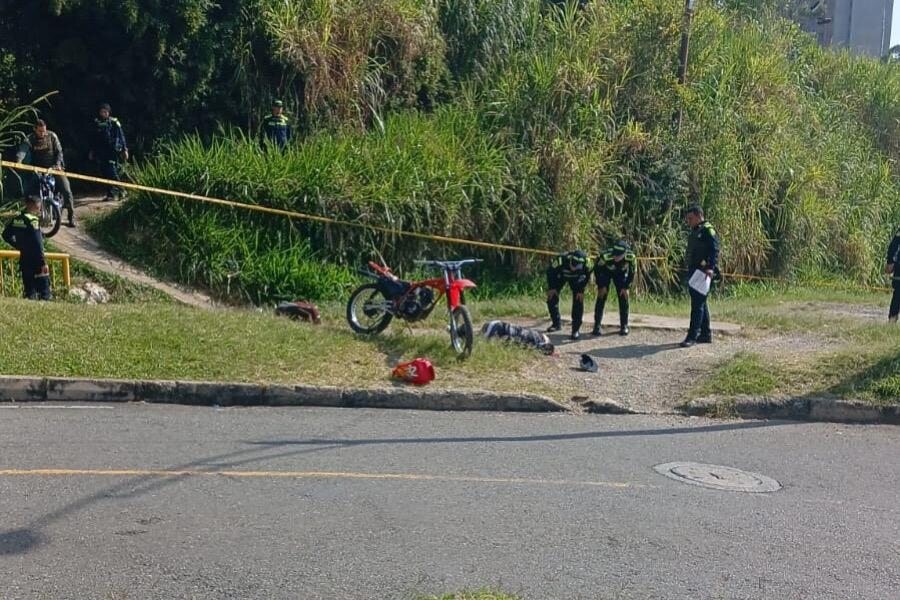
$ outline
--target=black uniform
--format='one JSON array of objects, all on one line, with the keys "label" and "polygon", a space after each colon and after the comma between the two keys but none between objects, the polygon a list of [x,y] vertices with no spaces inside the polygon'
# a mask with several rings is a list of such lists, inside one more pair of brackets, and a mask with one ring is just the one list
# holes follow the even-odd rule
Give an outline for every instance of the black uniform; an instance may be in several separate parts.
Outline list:
[{"label": "black uniform", "polygon": [[889,318],[896,321],[900,315],[900,229],[898,229],[889,247],[887,255],[887,265],[893,265],[892,284],[894,290],[889,312]]},{"label": "black uniform", "polygon": [[547,271],[548,290],[557,292],[547,299],[547,304],[552,322],[551,330],[559,330],[561,326],[561,318],[559,310],[559,296],[563,287],[568,284],[573,293],[572,316],[572,333],[574,337],[579,332],[582,322],[584,309],[583,294],[589,283],[592,269],[592,261],[582,250],[578,250],[556,256]]},{"label": "black uniform", "polygon": [[23,211],[6,226],[2,233],[2,237],[5,242],[20,252],[19,266],[23,282],[25,298],[31,299],[50,300],[51,296],[49,276],[43,272],[47,266],[44,253],[42,234],[39,227],[39,219],[36,215]]},{"label": "black uniform", "polygon": [[[121,122],[116,118],[110,117],[106,119],[96,118],[94,122],[94,131],[91,140],[91,148],[94,158],[97,162],[103,178],[114,181],[121,181],[121,176],[119,170],[119,162],[127,151],[127,144]],[[122,196],[122,189],[112,185],[107,192],[107,199]]]},{"label": "black uniform", "polygon": [[[687,250],[687,273],[689,278],[698,270],[704,271],[711,270],[718,273],[719,241],[715,230],[709,222],[704,221],[692,229],[689,238]],[[700,293],[689,287],[689,291],[691,298],[691,320],[686,342],[711,342],[710,315],[707,302],[708,296]]]},{"label": "black uniform", "polygon": [[275,116],[270,114],[263,119],[260,130],[260,142],[263,147],[267,144],[274,144],[279,150],[284,150],[290,141],[292,136],[292,131],[289,118],[283,114]]},{"label": "black uniform", "polygon": [[[595,279],[598,289],[598,296],[595,304],[594,315],[594,335],[599,335],[602,320],[610,284],[614,284],[618,297],[620,321],[620,334],[627,335],[629,316],[629,300],[622,297],[621,292],[629,289],[636,273],[636,256],[625,243],[619,242],[605,251],[597,258],[594,270]],[[622,257],[618,262],[616,257]]]}]

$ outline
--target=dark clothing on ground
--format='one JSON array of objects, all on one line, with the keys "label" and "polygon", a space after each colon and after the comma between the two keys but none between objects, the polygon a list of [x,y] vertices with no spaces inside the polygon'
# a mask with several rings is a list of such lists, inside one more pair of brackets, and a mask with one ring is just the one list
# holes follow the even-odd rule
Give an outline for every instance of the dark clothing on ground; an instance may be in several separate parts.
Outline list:
[{"label": "dark clothing on ground", "polygon": [[898,230],[889,246],[887,256],[887,264],[894,267],[892,275],[893,295],[889,311],[889,318],[894,319],[900,317],[900,230]]},{"label": "dark clothing on ground", "polygon": [[284,149],[289,142],[292,136],[292,132],[289,118],[283,114],[277,116],[269,114],[262,121],[260,132],[260,142],[264,148],[267,143],[273,144],[280,149]]},{"label": "dark clothing on ground", "polygon": [[512,342],[521,345],[537,349],[546,354],[552,354],[554,351],[554,347],[547,335],[536,330],[515,325],[503,321],[495,320],[485,324],[482,329],[483,333],[486,338],[496,338]]},{"label": "dark clothing on ground", "polygon": [[[687,252],[687,274],[688,280],[697,270],[718,272],[719,241],[715,230],[710,223],[704,221],[692,229],[689,236]],[[688,340],[711,339],[710,318],[710,312],[708,306],[708,296],[700,293],[689,287],[689,291],[691,299],[691,320],[687,336]]]},{"label": "dark clothing on ground", "polygon": [[39,227],[39,220],[37,216],[24,211],[7,224],[2,233],[3,240],[12,247],[20,252],[19,266],[22,276],[25,298],[50,300],[50,292],[49,277],[41,273],[47,265],[44,253],[42,234]]},{"label": "dark clothing on ground", "polygon": [[[94,130],[91,140],[91,151],[103,178],[115,181],[121,181],[118,165],[127,150],[127,144],[122,126],[119,120],[113,117],[106,119],[97,118],[94,122]],[[107,196],[112,197],[121,195],[121,189],[115,185],[108,187]]]},{"label": "dark clothing on ground", "polygon": [[[598,289],[598,295],[594,310],[594,332],[599,332],[611,282],[615,287],[618,297],[620,321],[620,327],[624,328],[628,325],[629,317],[629,300],[621,296],[622,290],[628,290],[636,275],[636,255],[630,251],[625,251],[623,256],[621,248],[613,247],[608,249],[598,257],[594,271],[595,279]],[[617,255],[624,257],[618,261],[614,260]]]},{"label": "dark clothing on ground", "polygon": [[573,293],[572,316],[572,333],[579,332],[582,323],[584,307],[583,294],[589,283],[591,274],[592,262],[583,251],[574,251],[556,256],[547,271],[548,290],[557,292],[547,299],[547,304],[553,326],[558,329],[561,325],[561,316],[559,311],[560,293],[567,283]]}]

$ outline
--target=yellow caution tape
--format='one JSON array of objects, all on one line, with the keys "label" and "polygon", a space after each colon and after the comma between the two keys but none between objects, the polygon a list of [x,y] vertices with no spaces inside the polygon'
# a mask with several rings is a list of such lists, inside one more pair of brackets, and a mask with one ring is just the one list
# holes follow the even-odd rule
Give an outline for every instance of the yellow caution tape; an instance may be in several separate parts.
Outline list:
[{"label": "yellow caution tape", "polygon": [[[393,229],[386,227],[361,223],[258,205],[244,203],[201,195],[158,188],[125,182],[114,181],[66,171],[62,172],[53,169],[36,167],[7,161],[0,161],[0,166],[37,173],[60,173],[69,178],[139,191],[199,201],[216,205],[285,217],[291,219],[311,221],[342,226],[367,229],[396,236],[409,237],[431,241],[499,250],[550,256],[559,255],[558,251],[530,248],[520,246],[501,244]],[[640,260],[651,261],[666,260],[662,257],[641,257]]]},{"label": "yellow caution tape", "polygon": [[[451,244],[465,245],[482,248],[549,256],[559,255],[558,251],[495,243],[407,231],[299,212],[227,200],[203,195],[170,190],[126,182],[117,181],[66,171],[62,172],[49,168],[43,168],[6,161],[0,161],[0,166],[28,172],[53,174],[60,173],[69,178],[139,191],[198,201],[233,208],[285,217],[290,219],[303,220],[349,227],[367,229],[399,237],[407,237]],[[869,291],[890,292],[891,288],[863,285],[848,286],[822,281],[810,285],[840,289],[864,289]],[[792,284],[788,280],[780,278],[729,273],[722,273],[723,276],[738,279],[786,284]],[[666,257],[638,257],[639,261],[652,262],[667,261]]]}]

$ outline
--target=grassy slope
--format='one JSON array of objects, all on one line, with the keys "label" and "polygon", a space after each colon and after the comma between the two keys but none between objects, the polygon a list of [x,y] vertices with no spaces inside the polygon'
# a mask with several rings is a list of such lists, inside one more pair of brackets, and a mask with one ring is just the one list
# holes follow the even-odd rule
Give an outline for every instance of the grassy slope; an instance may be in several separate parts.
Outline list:
[{"label": "grassy slope", "polygon": [[[201,311],[171,304],[150,303],[86,306],[64,303],[41,304],[0,298],[0,373],[115,378],[155,378],[297,383],[367,387],[389,385],[389,370],[398,360],[426,356],[436,364],[439,378],[431,387],[522,391],[521,379],[515,373],[537,368],[546,359],[532,352],[493,343],[477,343],[472,359],[461,364],[453,358],[441,320],[434,316],[425,326],[410,330],[394,323],[385,335],[367,339],[352,335],[340,317],[343,307],[336,303],[322,306],[327,322],[318,328],[273,317],[267,312],[241,310]],[[739,322],[751,327],[751,336],[787,331],[839,342],[837,348],[799,355],[789,363],[775,363],[768,357],[745,352],[719,366],[700,391],[704,394],[830,393],[881,403],[900,400],[900,330],[879,322],[851,318],[821,310],[821,306],[852,300],[857,308],[884,304],[884,296],[794,290],[785,294],[744,290],[739,294],[713,299],[714,317]],[[507,315],[542,317],[545,309],[539,299],[523,298],[473,303],[476,320]],[[689,308],[684,300],[665,300],[637,298],[634,311],[685,316]],[[526,390],[566,400],[566,392],[530,383]],[[33,336],[35,330],[44,331],[46,323],[66,323],[43,336]]]},{"label": "grassy slope", "polygon": [[[499,344],[477,343],[471,360],[460,363],[454,359],[445,333],[421,330],[410,336],[394,326],[391,333],[368,340],[352,335],[343,323],[327,322],[320,327],[299,324],[259,312],[228,310],[211,312],[164,304],[81,306],[64,303],[36,303],[0,298],[0,372],[7,374],[39,374],[47,376],[86,376],[106,378],[184,379],[298,383],[367,387],[388,385],[390,369],[396,360],[427,356],[436,366],[438,378],[433,387],[521,391],[521,383],[507,376],[542,359],[533,353]],[[66,324],[47,331],[47,335],[34,336],[34,330],[43,331],[46,323]],[[537,386],[527,390],[539,393],[548,391]]]}]

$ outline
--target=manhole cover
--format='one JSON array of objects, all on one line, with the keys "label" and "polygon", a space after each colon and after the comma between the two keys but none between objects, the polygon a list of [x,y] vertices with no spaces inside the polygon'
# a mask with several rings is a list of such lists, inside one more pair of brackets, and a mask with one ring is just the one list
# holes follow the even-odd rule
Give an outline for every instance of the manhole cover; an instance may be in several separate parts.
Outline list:
[{"label": "manhole cover", "polygon": [[668,477],[684,483],[720,490],[737,492],[762,493],[774,492],[782,488],[778,481],[762,475],[725,466],[686,462],[673,462],[655,466],[653,470]]}]

